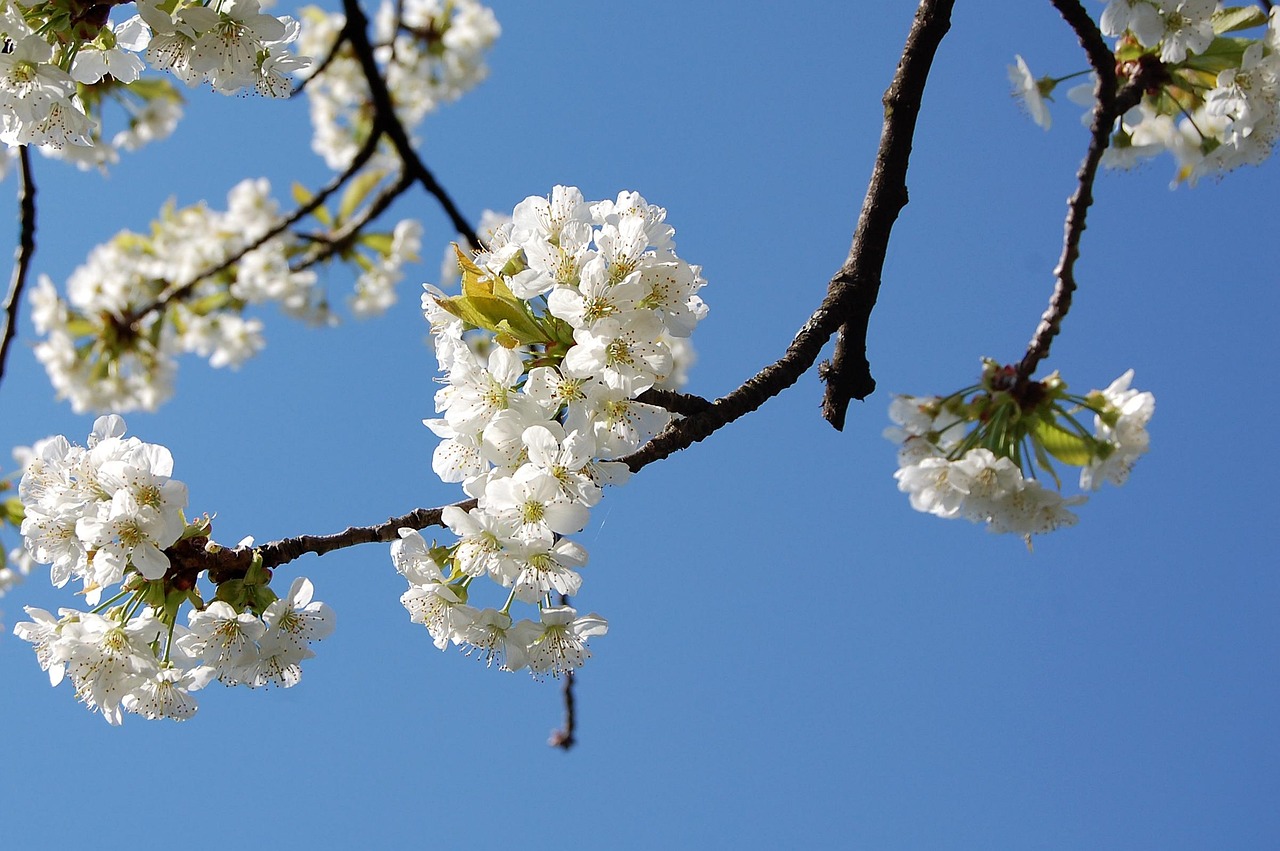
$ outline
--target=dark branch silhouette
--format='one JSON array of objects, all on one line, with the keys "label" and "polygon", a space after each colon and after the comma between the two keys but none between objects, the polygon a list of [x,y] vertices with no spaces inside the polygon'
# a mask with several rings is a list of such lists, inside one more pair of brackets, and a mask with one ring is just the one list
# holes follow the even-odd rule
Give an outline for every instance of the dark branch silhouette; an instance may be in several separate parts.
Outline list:
[{"label": "dark branch silhouette", "polygon": [[928,75],[938,46],[949,29],[953,0],[922,0],[917,10],[895,76],[883,99],[885,115],[879,148],[848,258],[829,283],[827,305],[841,320],[832,360],[819,370],[826,386],[822,408],[823,417],[838,430],[842,430],[850,398],[864,399],[876,389],[865,352],[869,318],[877,298],[891,230],[900,211],[908,202],[906,179],[912,140]]},{"label": "dark branch silhouette", "polygon": [[377,149],[378,136],[374,133],[363,145],[346,169],[318,192],[257,239],[231,254],[218,264],[198,274],[190,281],[161,295],[154,301],[138,308],[121,321],[126,327],[134,324],[154,311],[162,309],[171,302],[185,298],[203,281],[227,271],[247,254],[280,235],[322,206],[329,198],[346,184],[369,160]]},{"label": "dark branch silhouette", "polygon": [[[562,688],[562,694],[565,711],[565,719],[562,727],[552,732],[547,743],[551,746],[559,748],[567,752],[576,744],[576,712],[574,687],[575,683],[575,671],[571,669],[564,673]],[[570,596],[561,593],[559,599],[561,607],[570,605]]]},{"label": "dark branch silhouette", "polygon": [[1145,56],[1128,69],[1129,78],[1118,91],[1115,58],[1094,21],[1077,0],[1051,0],[1063,18],[1075,31],[1095,74],[1094,104],[1087,152],[1077,174],[1077,186],[1069,200],[1064,226],[1064,241],[1060,258],[1054,270],[1055,286],[1050,302],[1017,369],[1018,381],[1026,383],[1049,353],[1051,344],[1071,306],[1076,287],[1075,265],[1080,253],[1080,242],[1086,226],[1087,212],[1093,201],[1092,190],[1103,155],[1109,143],[1116,120],[1126,111],[1139,103],[1145,91],[1163,82],[1165,70],[1154,56]]},{"label": "dark branch silhouette", "polygon": [[[922,87],[939,40],[948,28],[952,0],[922,0],[886,103],[886,125],[864,208],[865,227],[861,223],[847,264],[828,289],[827,295],[780,359],[759,371],[736,389],[713,402],[686,394],[649,390],[640,399],[684,415],[638,451],[622,459],[634,472],[701,440],[782,392],[812,367],[826,342],[858,312],[864,322],[874,302],[874,291],[869,295],[860,282],[879,278],[892,223],[905,200],[905,175]],[[309,553],[318,555],[354,545],[396,540],[399,527],[420,529],[441,524],[442,508],[420,509],[377,526],[353,527],[336,534],[283,539],[260,547],[266,567],[274,567]],[[216,553],[218,576],[233,577],[246,571],[253,552],[248,547]],[[345,0],[353,48],[359,56],[370,49],[363,25],[352,26],[359,9],[354,0]],[[379,89],[377,69],[367,52],[371,90]],[[383,83],[379,115],[391,105]],[[477,504],[470,500],[456,504],[466,510]],[[390,121],[387,128],[400,127],[399,121]]]},{"label": "dark branch silhouette", "polygon": [[290,93],[290,97],[296,97],[304,91],[310,82],[320,76],[329,67],[339,54],[347,39],[347,34],[345,26],[337,35],[333,43],[323,59],[311,69],[307,77],[300,82]]},{"label": "dark branch silhouette", "polygon": [[4,302],[5,324],[0,344],[0,380],[4,374],[8,351],[16,335],[19,306],[35,249],[36,209],[35,203],[36,189],[33,179],[28,146],[19,146],[19,160],[21,179],[19,194],[19,213],[20,231],[10,286]]},{"label": "dark branch silhouette", "polygon": [[319,241],[319,247],[301,260],[290,267],[295,272],[325,261],[340,251],[366,226],[388,209],[393,201],[413,185],[413,178],[406,174],[401,174],[397,181],[387,187],[374,198],[360,215],[354,217],[335,232],[315,236]]},{"label": "dark branch silhouette", "polygon": [[343,0],[343,8],[347,18],[344,30],[364,74],[375,113],[375,134],[384,133],[393,146],[406,169],[441,205],[457,233],[465,238],[473,250],[479,250],[482,246],[477,234],[451,198],[417,154],[407,132],[395,111],[393,101],[374,55],[374,49],[368,37],[368,20],[357,0]]}]

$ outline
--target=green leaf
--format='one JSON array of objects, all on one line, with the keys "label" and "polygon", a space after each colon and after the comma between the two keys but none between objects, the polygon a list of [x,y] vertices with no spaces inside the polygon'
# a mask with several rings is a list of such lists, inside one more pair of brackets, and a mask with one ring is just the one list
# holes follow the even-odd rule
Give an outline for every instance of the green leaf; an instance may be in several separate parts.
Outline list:
[{"label": "green leaf", "polygon": [[69,334],[76,338],[92,336],[96,336],[100,327],[96,324],[84,318],[69,319],[66,327]]},{"label": "green leaf", "polygon": [[527,302],[515,296],[499,276],[491,275],[476,265],[455,243],[454,247],[462,275],[462,296],[436,300],[443,308],[469,324],[497,333],[506,333],[521,343],[530,344],[545,341],[547,334],[530,311]]},{"label": "green leaf", "polygon": [[[311,202],[314,196],[307,188],[300,183],[294,182],[291,188],[291,192],[294,199],[298,204],[304,206]],[[327,227],[334,228],[333,218],[322,204],[314,210],[311,215]]]},{"label": "green leaf", "polygon": [[1034,439],[1031,441],[1037,465],[1052,477],[1057,488],[1061,489],[1061,481],[1048,456],[1045,451],[1045,447],[1039,442]]},{"label": "green leaf", "polygon": [[161,609],[165,606],[166,596],[164,581],[160,579],[147,582],[143,596],[143,599],[147,605],[157,610]]},{"label": "green leaf", "polygon": [[189,304],[189,309],[194,313],[200,316],[205,316],[227,305],[233,300],[228,291],[220,291],[203,297]]},{"label": "green leaf", "polygon": [[1266,24],[1268,15],[1258,6],[1226,8],[1213,14],[1211,20],[1215,34],[1219,35]]},{"label": "green leaf", "polygon": [[390,254],[393,242],[393,238],[392,234],[386,233],[368,233],[361,236],[358,241],[361,244],[372,249],[385,257]]},{"label": "green leaf", "polygon": [[19,528],[25,516],[25,508],[20,498],[15,496],[6,500],[3,505],[4,519],[12,525]]},{"label": "green leaf", "polygon": [[385,170],[374,169],[361,172],[351,180],[343,194],[339,206],[337,218],[339,222],[346,222],[367,196],[382,180],[386,174]]},{"label": "green leaf", "polygon": [[1047,452],[1060,461],[1073,466],[1082,467],[1087,465],[1093,457],[1091,447],[1084,437],[1073,431],[1064,428],[1056,422],[1041,419],[1037,422],[1033,437],[1033,443],[1038,447],[1042,446]]},{"label": "green leaf", "polygon": [[128,86],[126,91],[145,100],[159,99],[183,103],[184,99],[179,91],[166,78],[160,77],[139,78]]},{"label": "green leaf", "polygon": [[462,297],[447,297],[434,299],[443,309],[462,320],[468,325],[475,327],[486,327],[487,318],[482,314],[476,311],[468,300]]}]

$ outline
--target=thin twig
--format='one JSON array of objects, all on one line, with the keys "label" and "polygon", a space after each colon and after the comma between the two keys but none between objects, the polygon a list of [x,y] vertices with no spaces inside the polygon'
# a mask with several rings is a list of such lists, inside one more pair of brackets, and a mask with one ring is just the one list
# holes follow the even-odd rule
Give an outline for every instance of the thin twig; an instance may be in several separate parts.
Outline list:
[{"label": "thin twig", "polygon": [[19,146],[19,160],[21,179],[19,194],[19,213],[20,229],[18,246],[15,252],[15,263],[8,292],[4,303],[5,321],[3,336],[0,340],[0,379],[3,378],[8,351],[17,331],[17,321],[20,302],[35,249],[36,209],[35,203],[36,189],[33,179],[28,146]]},{"label": "thin twig", "polygon": [[876,389],[866,354],[866,339],[870,315],[877,299],[890,233],[897,216],[908,201],[906,176],[914,130],[930,68],[940,42],[949,29],[953,0],[921,0],[892,83],[883,98],[885,114],[879,148],[848,258],[829,284],[828,297],[836,297],[843,321],[838,334],[832,360],[819,370],[826,385],[821,415],[837,430],[842,430],[851,398],[864,399]]},{"label": "thin twig", "polygon": [[288,216],[280,220],[260,237],[227,257],[218,264],[198,274],[190,281],[174,289],[161,294],[156,300],[140,307],[124,318],[122,323],[126,326],[132,325],[152,312],[161,309],[173,300],[183,298],[202,282],[229,269],[247,254],[280,235],[320,207],[352,178],[370,159],[377,149],[378,133],[374,131],[365,142],[346,169],[305,203],[301,205]]},{"label": "thin twig", "polygon": [[[569,669],[564,675],[562,689],[562,694],[565,711],[565,719],[562,727],[553,731],[547,742],[550,746],[559,748],[567,752],[576,744],[575,681],[575,673],[573,669]],[[560,606],[570,606],[570,597],[565,594],[559,594]]]},{"label": "thin twig", "polygon": [[[650,390],[642,398],[684,415],[638,451],[621,459],[634,471],[706,438],[718,429],[756,409],[794,383],[814,365],[824,345],[850,315],[848,303],[858,297],[857,287],[833,286],[781,357],[745,381],[741,386],[713,402],[694,396]],[[420,509],[375,527],[353,527],[331,536],[304,536],[272,542],[261,547],[266,567],[275,567],[308,553],[321,554],[358,544],[396,540],[400,526],[418,529],[441,524],[442,508]],[[913,120],[894,127],[883,159],[905,164],[915,124]],[[892,183],[874,174],[868,196],[870,206],[876,209],[886,204],[879,194],[904,191],[901,182]],[[863,239],[863,251],[883,257],[889,233],[887,228],[868,229]],[[247,568],[252,549],[224,550],[219,557],[240,572]],[[921,7],[949,11],[953,4],[948,0],[923,0]],[[465,511],[476,505],[475,499],[456,504]]]},{"label": "thin twig", "polygon": [[1063,249],[1054,271],[1055,287],[1049,303],[1017,368],[1018,381],[1024,383],[1030,380],[1043,360],[1048,357],[1052,341],[1060,331],[1061,324],[1070,309],[1076,288],[1075,265],[1080,253],[1080,242],[1086,226],[1087,211],[1093,202],[1092,190],[1102,158],[1109,143],[1116,119],[1139,102],[1147,89],[1161,82],[1166,71],[1154,57],[1145,57],[1129,69],[1130,78],[1118,92],[1114,57],[1097,25],[1077,0],[1050,0],[1075,33],[1095,73],[1094,104],[1090,128],[1090,138],[1085,157],[1077,173],[1077,185],[1069,200],[1065,219]]},{"label": "thin twig", "polygon": [[[380,542],[386,543],[398,540],[400,528],[423,529],[432,526],[443,526],[442,513],[446,507],[455,507],[467,512],[478,504],[474,498],[446,506],[416,509],[403,516],[392,518],[381,524],[359,527],[352,526],[340,532],[327,535],[306,535],[274,541],[256,548],[262,554],[264,567],[274,568],[308,554],[320,555],[357,545]],[[250,545],[205,554],[199,566],[210,570],[210,580],[218,583],[244,575],[250,564],[255,548]]]},{"label": "thin twig", "polygon": [[309,72],[290,93],[290,97],[296,97],[304,91],[311,81],[315,79],[325,72],[338,55],[347,38],[347,33],[345,26],[338,34],[324,59]]},{"label": "thin twig", "polygon": [[384,133],[395,148],[406,169],[440,204],[458,234],[465,238],[473,250],[480,250],[482,245],[475,231],[454,202],[415,151],[407,132],[394,109],[394,103],[374,56],[374,50],[367,33],[368,21],[357,0],[343,0],[344,11],[347,17],[345,31],[365,77],[375,114],[374,127]]},{"label": "thin twig", "polygon": [[328,259],[340,251],[350,238],[383,213],[395,199],[413,185],[414,181],[407,173],[402,173],[395,183],[384,189],[366,208],[363,213],[353,218],[335,232],[322,236],[323,243],[319,248],[309,252],[302,260],[290,266],[291,271],[295,272],[309,268]]}]

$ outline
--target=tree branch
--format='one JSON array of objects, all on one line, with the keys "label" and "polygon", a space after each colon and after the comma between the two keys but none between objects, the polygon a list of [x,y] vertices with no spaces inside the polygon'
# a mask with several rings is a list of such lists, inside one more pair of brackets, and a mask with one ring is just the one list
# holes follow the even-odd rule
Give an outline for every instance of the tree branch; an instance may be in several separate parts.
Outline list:
[{"label": "tree branch", "polygon": [[1074,272],[1089,207],[1093,202],[1092,190],[1102,158],[1109,143],[1116,119],[1139,102],[1147,89],[1160,85],[1167,78],[1167,72],[1154,56],[1146,56],[1126,69],[1130,77],[1118,92],[1115,58],[1094,21],[1077,0],[1051,0],[1063,18],[1075,31],[1095,74],[1094,104],[1090,128],[1090,138],[1085,157],[1077,173],[1077,186],[1068,201],[1062,252],[1054,270],[1055,287],[1049,303],[1017,368],[1017,380],[1022,383],[1029,381],[1041,362],[1048,356],[1051,344],[1071,306],[1074,292],[1077,287]]},{"label": "tree branch", "polygon": [[[562,688],[562,694],[565,711],[565,720],[562,727],[552,732],[547,745],[559,748],[567,752],[576,744],[575,673],[572,668],[565,672]],[[570,606],[570,597],[565,594],[559,594],[560,606]]]},{"label": "tree branch", "polygon": [[347,39],[347,34],[344,27],[338,34],[323,60],[290,92],[290,97],[295,97],[302,93],[311,81],[321,75],[334,61]]},{"label": "tree branch", "polygon": [[711,407],[712,402],[699,396],[652,388],[639,395],[636,401],[661,407],[671,412],[687,416],[702,413]]},{"label": "tree branch", "polygon": [[396,113],[391,95],[377,65],[367,31],[368,21],[357,0],[343,0],[346,23],[344,30],[360,65],[370,92],[370,98],[375,110],[375,133],[385,133],[407,170],[441,205],[457,233],[465,238],[474,251],[483,248],[476,233],[450,196],[443,188],[415,151],[406,129]]},{"label": "tree branch", "polygon": [[4,303],[5,321],[3,336],[0,340],[0,379],[3,378],[8,351],[17,331],[17,321],[20,302],[35,249],[36,209],[35,205],[36,189],[33,179],[28,146],[19,146],[19,159],[21,182],[18,196],[20,229],[18,246],[15,252],[15,263],[8,292]]},{"label": "tree branch", "polygon": [[404,173],[396,181],[381,192],[366,208],[362,214],[353,218],[337,231],[324,237],[322,246],[315,250],[308,252],[307,256],[297,263],[291,265],[291,271],[301,271],[326,260],[341,250],[350,238],[383,213],[399,195],[403,194],[414,182],[412,177]]},{"label": "tree branch", "polygon": [[377,148],[378,134],[373,132],[360,149],[346,169],[307,201],[257,239],[227,257],[217,265],[198,274],[190,281],[170,291],[163,293],[154,301],[135,310],[121,320],[126,327],[131,326],[147,315],[162,308],[174,300],[183,298],[202,282],[229,269],[247,254],[280,235],[320,207],[352,178],[371,158]]},{"label": "tree branch", "polygon": [[[195,557],[198,568],[209,570],[210,580],[216,583],[243,576],[251,562],[255,549],[262,554],[264,567],[273,568],[294,560],[306,554],[324,555],[329,552],[361,544],[381,542],[388,543],[399,539],[399,529],[404,527],[418,529],[443,525],[442,512],[447,507],[456,507],[466,512],[478,504],[474,498],[446,506],[416,509],[403,516],[391,518],[382,524],[360,527],[350,527],[340,532],[327,535],[306,535],[274,541],[258,547],[247,546],[206,551]],[[191,566],[178,559],[173,569],[178,570]]]},{"label": "tree branch", "polygon": [[876,302],[890,234],[899,212],[908,202],[906,176],[913,136],[927,77],[940,42],[949,29],[953,0],[921,0],[905,45],[895,76],[883,99],[885,115],[879,149],[849,255],[828,286],[828,299],[842,316],[832,360],[821,367],[820,374],[827,385],[822,406],[823,417],[838,430],[842,430],[850,398],[864,399],[876,389],[866,356],[866,338],[870,314]]},{"label": "tree branch", "polygon": [[[650,389],[640,399],[685,415],[636,452],[621,459],[633,472],[701,440],[782,392],[812,367],[826,342],[851,317],[851,303],[868,315],[875,295],[868,302],[861,286],[864,271],[874,271],[872,279],[877,287],[891,225],[905,199],[905,173],[924,76],[930,59],[948,26],[952,0],[922,0],[895,82],[886,98],[886,127],[864,208],[864,216],[871,224],[860,226],[844,270],[832,282],[824,299],[801,329],[781,358],[759,371],[736,389],[713,402],[691,395]],[[333,535],[283,539],[260,547],[266,567],[276,567],[307,553],[321,554],[357,544],[396,541],[399,527],[421,528],[441,524],[441,508],[416,510],[378,526],[353,527]],[[211,569],[213,582],[243,574],[252,556],[252,547],[220,551],[218,573]],[[351,35],[358,55],[369,47],[362,28]],[[361,13],[354,0],[343,0],[350,16]],[[466,511],[477,504],[474,499],[456,505]],[[841,277],[852,266],[852,275]]]}]

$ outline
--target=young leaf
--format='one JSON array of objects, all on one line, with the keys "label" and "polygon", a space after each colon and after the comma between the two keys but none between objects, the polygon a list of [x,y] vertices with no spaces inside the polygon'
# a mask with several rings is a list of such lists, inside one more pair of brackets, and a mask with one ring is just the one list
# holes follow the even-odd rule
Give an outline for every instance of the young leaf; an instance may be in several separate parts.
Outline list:
[{"label": "young leaf", "polygon": [[338,222],[346,222],[372,190],[378,185],[386,174],[385,170],[374,169],[361,172],[347,185],[340,202],[337,217]]},{"label": "young leaf", "polygon": [[1089,445],[1081,435],[1062,427],[1055,422],[1039,420],[1036,426],[1034,443],[1043,447],[1055,458],[1069,465],[1083,467],[1090,462],[1092,455]]},{"label": "young leaf", "polygon": [[1263,25],[1267,23],[1267,15],[1257,6],[1227,8],[1214,13],[1211,19],[1214,31],[1217,35]]}]

